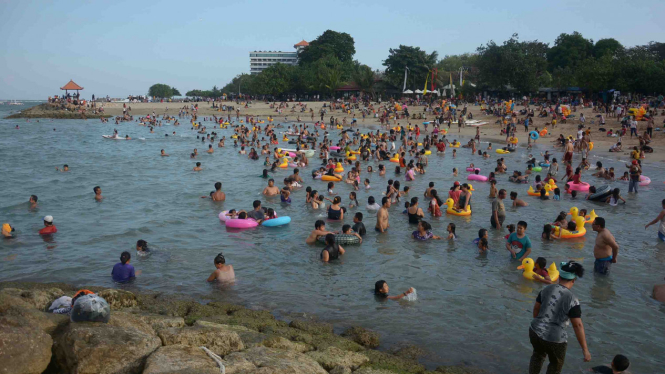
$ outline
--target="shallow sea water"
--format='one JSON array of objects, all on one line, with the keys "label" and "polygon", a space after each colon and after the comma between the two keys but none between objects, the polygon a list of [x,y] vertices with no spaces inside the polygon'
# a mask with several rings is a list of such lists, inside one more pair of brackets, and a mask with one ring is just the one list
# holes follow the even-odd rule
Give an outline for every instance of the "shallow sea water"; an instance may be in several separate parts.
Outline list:
[{"label": "shallow sea water", "polygon": [[[203,153],[207,147],[188,126],[155,128],[155,134],[134,123],[102,124],[97,120],[40,120],[0,120],[0,220],[17,228],[17,239],[0,241],[0,280],[56,281],[189,295],[201,300],[225,300],[274,311],[284,318],[314,315],[339,327],[361,325],[381,332],[384,350],[413,342],[429,351],[422,361],[427,364],[468,364],[498,372],[526,372],[531,352],[528,333],[533,304],[542,285],[524,279],[503,245],[507,231],[490,230],[490,254],[480,257],[471,242],[480,228],[489,228],[490,205],[488,184],[474,182],[473,217],[427,217],[436,234],[444,236],[448,222],[455,222],[459,239],[453,243],[442,241],[416,242],[409,237],[415,227],[409,225],[401,204],[390,209],[390,232],[379,236],[373,229],[376,215],[363,208],[369,194],[379,199],[388,179],[395,177],[392,163],[385,178],[363,172],[362,177],[371,179],[372,190],[357,192],[368,231],[361,246],[350,246],[340,262],[325,265],[319,261],[320,246],[308,246],[303,242],[323,213],[304,208],[304,188],[292,195],[293,205],[282,205],[277,198],[263,199],[262,160],[253,162],[238,154],[231,141],[211,155]],[[588,273],[572,289],[580,300],[592,362],[584,363],[572,329],[568,327],[569,345],[564,372],[580,372],[592,366],[609,363],[617,352],[631,358],[633,372],[657,372],[665,361],[665,307],[651,298],[652,285],[664,282],[665,245],[657,240],[656,226],[644,231],[644,225],[658,215],[663,196],[665,173],[663,166],[646,161],[643,170],[654,181],[635,195],[628,195],[626,182],[614,182],[629,204],[613,207],[583,200],[541,201],[526,195],[527,186],[508,183],[506,175],[499,177],[498,187],[518,192],[531,206],[515,210],[506,199],[507,224],[526,219],[533,248],[532,257],[545,256],[549,262],[576,259],[584,264]],[[596,236],[589,226],[584,240],[543,243],[540,238],[543,225],[571,207],[593,209],[608,220],[608,227],[620,244],[620,256],[609,277],[593,276],[593,242]],[[459,149],[456,160],[449,149],[445,156],[431,155],[427,174],[410,183],[399,177],[401,184],[411,186],[411,196],[421,196],[430,180],[443,196],[454,180],[451,168],[463,169],[472,161],[485,176],[493,169],[498,155],[492,151],[489,161],[470,156],[470,150]],[[294,219],[288,227],[227,230],[216,216],[225,209],[250,209],[254,198]],[[221,251],[235,268],[237,284],[223,288],[204,281],[214,268],[213,257]],[[124,249],[132,252],[132,264],[143,273],[130,285],[116,286],[109,273]],[[373,283],[381,278],[388,282],[394,295],[415,286],[419,299],[414,302],[377,302],[372,295]],[[44,215],[53,215],[59,231],[51,241],[37,236]],[[524,170],[527,153],[524,149],[505,156],[509,170]],[[205,198],[216,181],[223,181],[228,201],[217,204]],[[137,259],[133,250],[137,239],[146,239],[154,250],[151,256]],[[623,164],[609,153],[598,152],[592,158],[623,172]],[[320,163],[315,159],[301,173],[308,186],[324,191],[326,183],[309,179],[310,169]],[[115,129],[138,140],[112,141],[101,138]],[[195,161],[188,157],[194,147],[199,149],[203,172],[192,172]],[[351,186],[339,182],[335,188],[346,207]],[[92,187],[102,186],[104,202],[94,202]],[[30,210],[27,202],[30,194],[39,195],[39,208]],[[68,163],[72,171],[62,174],[54,169]],[[587,174],[582,179],[596,185],[605,184]],[[340,230],[342,223],[329,222],[328,229]],[[277,184],[288,174],[284,170],[276,174]],[[0,116],[4,118],[12,108],[0,107]],[[167,158],[158,157],[161,148],[172,156]],[[232,130],[215,130],[229,137]],[[534,155],[548,148],[539,144]],[[457,179],[466,180],[464,170]],[[175,130],[176,136],[163,137]]]}]

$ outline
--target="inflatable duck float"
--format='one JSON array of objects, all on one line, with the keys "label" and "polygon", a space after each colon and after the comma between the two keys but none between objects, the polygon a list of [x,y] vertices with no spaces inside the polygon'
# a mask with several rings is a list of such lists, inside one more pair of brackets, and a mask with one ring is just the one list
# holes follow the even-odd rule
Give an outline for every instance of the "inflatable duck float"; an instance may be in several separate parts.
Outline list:
[{"label": "inflatable duck float", "polygon": [[[534,272],[535,263],[533,259],[529,258],[522,259],[522,265],[518,266],[517,269],[524,270],[522,274],[524,278],[532,280],[545,280],[542,276]],[[555,263],[553,262],[547,269],[550,279],[550,280],[554,282],[558,280],[559,276],[559,272],[557,268]]]},{"label": "inflatable duck float", "polygon": [[467,206],[467,209],[464,211],[460,211],[458,212],[457,210],[453,209],[454,204],[454,200],[450,198],[448,198],[445,203],[447,206],[446,213],[449,214],[459,216],[466,216],[471,215],[471,210],[470,206]]}]

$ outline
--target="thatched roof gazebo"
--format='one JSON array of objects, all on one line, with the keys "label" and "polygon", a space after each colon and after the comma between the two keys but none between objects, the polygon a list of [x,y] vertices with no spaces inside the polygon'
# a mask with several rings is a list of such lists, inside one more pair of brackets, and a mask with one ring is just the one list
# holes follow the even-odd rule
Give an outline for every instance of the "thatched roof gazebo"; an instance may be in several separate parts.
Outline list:
[{"label": "thatched roof gazebo", "polygon": [[81,90],[85,89],[71,80],[67,83],[67,84],[60,88],[61,90],[65,90],[66,92],[66,96],[65,94],[66,97],[68,93],[67,91],[69,90],[73,90],[77,91],[77,98],[79,93],[78,91]]}]

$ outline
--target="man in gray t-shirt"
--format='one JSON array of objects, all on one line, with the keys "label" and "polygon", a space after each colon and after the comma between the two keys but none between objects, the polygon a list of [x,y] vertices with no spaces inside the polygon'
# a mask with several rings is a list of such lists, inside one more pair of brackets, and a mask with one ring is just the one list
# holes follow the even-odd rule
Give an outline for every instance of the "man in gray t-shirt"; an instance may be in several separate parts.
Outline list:
[{"label": "man in gray t-shirt", "polygon": [[492,227],[497,229],[501,229],[506,216],[505,211],[505,207],[503,201],[506,197],[507,193],[505,189],[501,189],[498,193],[497,197],[492,203],[492,215],[490,220]]},{"label": "man in gray t-shirt", "polygon": [[549,342],[558,343],[563,343],[567,342],[567,338],[566,327],[568,326],[570,318],[581,318],[581,308],[578,300],[568,288],[559,284],[555,284],[546,287],[540,292],[535,302],[542,304],[538,315],[532,321],[530,327],[540,338]]},{"label": "man in gray t-shirt", "polygon": [[247,212],[247,217],[255,220],[260,223],[265,217],[264,212],[261,206],[261,202],[260,200],[256,200],[253,202],[253,206],[254,210]]}]

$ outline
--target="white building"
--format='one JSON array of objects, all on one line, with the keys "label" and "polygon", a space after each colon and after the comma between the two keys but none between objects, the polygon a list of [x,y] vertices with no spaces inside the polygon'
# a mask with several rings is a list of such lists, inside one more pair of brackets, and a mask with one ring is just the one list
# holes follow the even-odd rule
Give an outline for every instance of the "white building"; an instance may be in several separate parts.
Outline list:
[{"label": "white building", "polygon": [[294,45],[296,52],[268,51],[256,51],[250,52],[250,74],[257,74],[275,64],[280,63],[290,65],[296,65],[298,52],[310,44],[304,40]]}]

